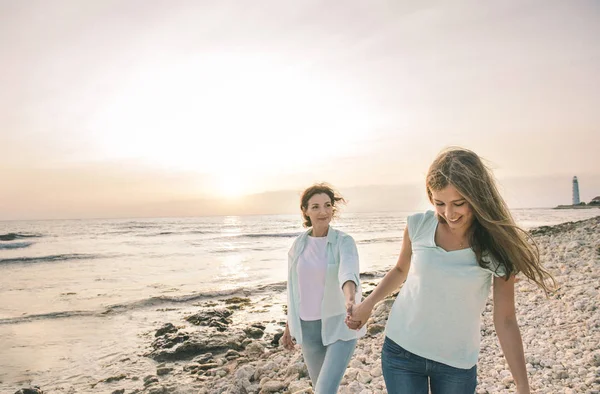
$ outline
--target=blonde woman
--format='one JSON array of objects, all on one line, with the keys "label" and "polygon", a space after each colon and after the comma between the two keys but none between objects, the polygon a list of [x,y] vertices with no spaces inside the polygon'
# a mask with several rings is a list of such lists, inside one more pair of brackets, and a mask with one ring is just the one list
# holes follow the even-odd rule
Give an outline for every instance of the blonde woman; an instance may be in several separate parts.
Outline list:
[{"label": "blonde woman", "polygon": [[319,394],[332,394],[337,393],[338,388],[355,348],[357,339],[365,334],[365,328],[357,331],[348,328],[345,323],[345,318],[350,307],[360,300],[362,295],[359,277],[359,263],[356,245],[352,237],[330,226],[330,222],[336,214],[337,205],[346,202],[328,184],[317,184],[310,187],[303,192],[300,206],[305,226],[309,229],[297,238],[289,251],[288,260],[288,312],[286,328],[281,340],[284,347],[290,350],[294,348],[294,340],[301,348],[315,392]]},{"label": "blonde woman", "polygon": [[493,318],[498,338],[519,394],[530,393],[521,336],[515,314],[514,292],[515,274],[520,273],[539,285],[545,292],[549,292],[554,280],[540,263],[537,249],[525,231],[517,227],[503,199],[498,192],[492,173],[474,152],[459,148],[452,148],[439,154],[429,169],[426,180],[427,195],[436,210],[409,216],[398,261],[361,305],[354,306],[346,321],[350,328],[361,328],[367,320],[375,304],[404,283],[390,313],[386,328],[382,356],[382,367],[388,393],[420,394],[475,394],[477,382],[477,365],[480,343],[480,318],[493,282]]}]

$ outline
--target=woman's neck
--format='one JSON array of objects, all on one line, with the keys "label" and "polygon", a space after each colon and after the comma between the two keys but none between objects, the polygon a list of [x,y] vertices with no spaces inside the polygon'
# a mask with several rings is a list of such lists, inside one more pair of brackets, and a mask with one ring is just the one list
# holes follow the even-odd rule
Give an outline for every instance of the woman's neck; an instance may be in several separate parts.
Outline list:
[{"label": "woman's neck", "polygon": [[323,237],[327,236],[328,233],[329,225],[328,225],[324,227],[313,227],[311,236],[316,237]]},{"label": "woman's neck", "polygon": [[454,229],[450,228],[450,226],[446,223],[445,228],[446,226],[446,230],[450,233],[453,238],[461,240],[465,240],[469,237],[470,233],[472,230],[472,225],[466,228]]}]

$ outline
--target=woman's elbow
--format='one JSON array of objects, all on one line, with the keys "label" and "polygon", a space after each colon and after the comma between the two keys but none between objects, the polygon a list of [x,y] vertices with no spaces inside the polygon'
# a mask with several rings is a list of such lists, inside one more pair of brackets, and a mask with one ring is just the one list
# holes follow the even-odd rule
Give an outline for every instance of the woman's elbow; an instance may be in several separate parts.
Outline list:
[{"label": "woman's elbow", "polygon": [[494,313],[494,325],[496,330],[501,329],[509,329],[514,327],[518,327],[518,324],[515,313]]}]

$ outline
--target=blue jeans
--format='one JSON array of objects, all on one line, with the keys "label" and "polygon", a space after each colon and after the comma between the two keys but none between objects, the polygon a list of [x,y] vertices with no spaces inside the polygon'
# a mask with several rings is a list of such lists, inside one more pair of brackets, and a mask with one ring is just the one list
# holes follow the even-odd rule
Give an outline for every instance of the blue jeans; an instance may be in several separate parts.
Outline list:
[{"label": "blue jeans", "polygon": [[387,337],[384,341],[382,355],[382,368],[388,394],[428,394],[430,389],[432,394],[474,394],[477,383],[477,365],[469,369],[461,369],[424,358],[409,352]]},{"label": "blue jeans", "polygon": [[357,340],[344,341],[339,340],[327,346],[323,346],[321,332],[321,320],[311,321],[307,321],[301,320],[302,340],[302,353],[316,394],[333,394],[337,393],[338,388],[356,346]]}]

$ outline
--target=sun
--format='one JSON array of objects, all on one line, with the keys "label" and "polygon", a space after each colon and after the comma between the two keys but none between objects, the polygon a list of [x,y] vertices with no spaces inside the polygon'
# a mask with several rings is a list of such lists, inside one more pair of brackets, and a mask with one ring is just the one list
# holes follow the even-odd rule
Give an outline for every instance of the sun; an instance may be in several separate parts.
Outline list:
[{"label": "sun", "polygon": [[225,198],[232,199],[240,198],[241,197],[248,193],[247,187],[245,182],[243,178],[239,176],[233,175],[223,175],[218,177],[218,187],[217,185],[218,194]]}]

